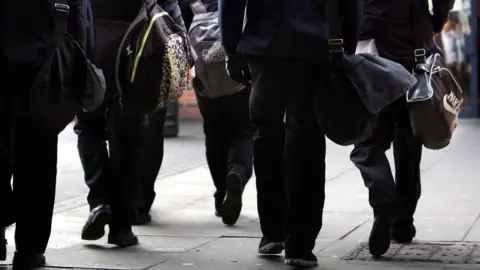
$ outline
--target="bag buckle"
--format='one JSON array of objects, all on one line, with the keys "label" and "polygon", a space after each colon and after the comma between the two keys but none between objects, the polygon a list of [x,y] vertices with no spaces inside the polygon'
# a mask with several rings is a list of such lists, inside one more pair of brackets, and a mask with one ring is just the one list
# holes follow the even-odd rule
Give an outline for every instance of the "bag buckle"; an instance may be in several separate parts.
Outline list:
[{"label": "bag buckle", "polygon": [[424,49],[415,49],[414,52],[415,62],[421,62],[422,60],[425,61],[426,59],[426,50]]},{"label": "bag buckle", "polygon": [[56,11],[64,13],[69,13],[70,9],[69,5],[59,3],[55,3],[54,6]]},{"label": "bag buckle", "polygon": [[344,43],[343,39],[330,39],[328,40],[329,52],[332,53],[343,53],[344,51],[343,45]]}]

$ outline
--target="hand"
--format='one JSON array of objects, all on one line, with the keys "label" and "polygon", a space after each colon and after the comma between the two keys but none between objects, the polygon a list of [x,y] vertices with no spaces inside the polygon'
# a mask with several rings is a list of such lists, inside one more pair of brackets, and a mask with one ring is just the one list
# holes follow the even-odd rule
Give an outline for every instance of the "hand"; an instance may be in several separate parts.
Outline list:
[{"label": "hand", "polygon": [[228,74],[231,79],[239,83],[246,85],[250,85],[251,77],[247,61],[241,54],[237,53],[226,53],[226,69]]},{"label": "hand", "polygon": [[193,67],[189,70],[188,75],[188,80],[191,81],[196,77],[195,68],[196,67]]}]

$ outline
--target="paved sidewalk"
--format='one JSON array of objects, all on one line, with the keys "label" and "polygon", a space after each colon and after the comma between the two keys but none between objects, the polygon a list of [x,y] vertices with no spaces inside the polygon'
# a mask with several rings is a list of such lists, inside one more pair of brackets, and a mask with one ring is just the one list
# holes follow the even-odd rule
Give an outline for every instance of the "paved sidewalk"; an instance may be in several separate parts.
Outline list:
[{"label": "paved sidewalk", "polygon": [[[480,269],[480,235],[480,225],[477,221],[480,213],[480,120],[461,120],[452,145],[441,151],[425,151],[423,164],[423,192],[416,217],[417,235],[416,244],[408,246],[393,245],[386,258],[380,261],[373,261],[364,247],[372,222],[372,213],[367,200],[367,191],[356,168],[349,161],[350,147],[339,147],[329,142],[327,149],[327,198],[324,215],[324,226],[319,236],[315,252],[319,257],[320,269],[353,269],[360,270],[383,269]],[[256,196],[254,179],[248,184],[244,197],[244,209],[236,227],[226,227],[214,215],[212,194],[213,188],[207,167],[203,166],[163,178],[156,183],[157,199],[153,211],[154,222],[146,226],[134,228],[141,241],[141,246],[120,250],[106,244],[106,239],[89,243],[80,240],[80,231],[89,211],[86,206],[58,212],[55,216],[53,229],[47,257],[49,265],[60,268],[107,269],[197,269],[201,270],[290,269],[283,265],[283,257],[263,258],[257,256],[256,251],[261,236],[256,209]],[[13,228],[8,231],[9,242],[13,243]],[[78,173],[82,172],[78,164]]]}]

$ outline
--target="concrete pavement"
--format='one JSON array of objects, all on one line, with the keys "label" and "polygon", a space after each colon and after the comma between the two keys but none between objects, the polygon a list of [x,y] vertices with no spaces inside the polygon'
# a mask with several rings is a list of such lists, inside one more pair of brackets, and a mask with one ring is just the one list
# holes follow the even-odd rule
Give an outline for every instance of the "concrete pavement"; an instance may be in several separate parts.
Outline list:
[{"label": "concrete pavement", "polygon": [[[319,257],[319,269],[354,269],[358,270],[379,269],[480,269],[480,226],[478,220],[480,213],[480,181],[478,181],[480,169],[480,120],[462,120],[451,145],[442,151],[425,151],[422,165],[423,173],[423,192],[416,216],[417,237],[414,244],[409,246],[393,245],[391,250],[383,260],[375,261],[369,256],[364,244],[368,236],[372,222],[372,213],[367,200],[367,191],[357,170],[349,160],[350,147],[342,147],[327,143],[327,197],[324,215],[324,226],[318,238],[315,252]],[[207,167],[201,163],[193,168],[170,174],[156,182],[157,200],[152,211],[154,220],[150,225],[134,228],[141,241],[140,246],[120,250],[106,244],[106,238],[93,242],[80,241],[80,231],[89,211],[87,205],[65,207],[56,213],[47,259],[50,266],[62,268],[103,269],[195,269],[203,270],[252,269],[290,269],[283,265],[282,257],[262,258],[257,256],[256,251],[261,236],[256,209],[256,198],[254,178],[247,187],[244,196],[244,209],[236,227],[226,227],[214,216],[213,203],[213,188]],[[81,175],[80,164],[71,163],[70,174],[59,174],[59,183],[68,175]],[[171,151],[181,151],[187,160],[188,147],[182,144],[173,149],[166,149],[166,156]],[[8,232],[9,243],[13,243],[13,227]]]},{"label": "concrete pavement", "polygon": [[[77,137],[73,130],[73,125],[69,125],[59,136],[58,161],[58,174],[56,204],[56,212],[62,211],[80,206],[86,203],[86,196],[88,189],[83,180],[84,176],[80,165],[80,161],[77,148]],[[161,171],[159,177],[160,178],[193,168],[197,167],[206,163],[203,132],[201,122],[197,121],[187,121],[183,120],[180,125],[179,137],[165,139],[165,153]]]}]

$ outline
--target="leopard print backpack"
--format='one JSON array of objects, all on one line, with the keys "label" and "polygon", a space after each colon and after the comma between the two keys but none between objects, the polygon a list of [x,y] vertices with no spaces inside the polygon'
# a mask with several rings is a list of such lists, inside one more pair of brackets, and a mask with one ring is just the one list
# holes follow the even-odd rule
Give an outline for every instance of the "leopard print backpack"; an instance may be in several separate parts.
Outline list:
[{"label": "leopard print backpack", "polygon": [[121,104],[139,113],[151,113],[166,107],[177,100],[188,86],[188,72],[193,59],[190,53],[190,47],[186,31],[183,27],[177,25],[165,10],[154,0],[146,0],[135,20],[129,26],[118,49],[115,70],[115,78],[120,97]]}]

